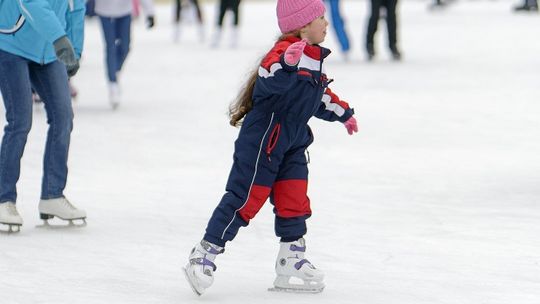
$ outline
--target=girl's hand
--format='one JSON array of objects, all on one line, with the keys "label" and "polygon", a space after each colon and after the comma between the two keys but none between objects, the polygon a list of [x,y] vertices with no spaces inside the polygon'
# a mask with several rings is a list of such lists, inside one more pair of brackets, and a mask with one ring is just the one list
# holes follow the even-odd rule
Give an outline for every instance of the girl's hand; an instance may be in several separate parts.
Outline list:
[{"label": "girl's hand", "polygon": [[307,43],[307,39],[301,39],[303,40],[294,43],[289,46],[286,50],[284,56],[285,62],[287,65],[294,66],[298,64],[303,53],[303,51]]},{"label": "girl's hand", "polygon": [[344,124],[347,130],[349,135],[353,135],[354,132],[358,132],[358,128],[356,119],[354,117],[350,117]]}]

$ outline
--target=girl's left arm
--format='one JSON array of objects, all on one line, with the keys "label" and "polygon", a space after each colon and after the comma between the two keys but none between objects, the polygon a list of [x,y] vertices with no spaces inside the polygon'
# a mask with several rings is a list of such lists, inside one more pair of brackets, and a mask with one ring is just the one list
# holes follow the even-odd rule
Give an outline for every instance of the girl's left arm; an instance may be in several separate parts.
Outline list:
[{"label": "girl's left arm", "polygon": [[343,123],[353,116],[355,110],[351,108],[347,102],[340,100],[340,98],[328,88],[326,88],[321,100],[319,107],[315,115],[318,118],[328,121],[339,121]]}]

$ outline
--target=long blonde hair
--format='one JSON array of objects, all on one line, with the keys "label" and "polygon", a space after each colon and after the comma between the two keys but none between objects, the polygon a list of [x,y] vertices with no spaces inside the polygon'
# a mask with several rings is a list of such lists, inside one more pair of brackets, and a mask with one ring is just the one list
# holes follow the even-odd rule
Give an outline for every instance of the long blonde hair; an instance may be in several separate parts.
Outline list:
[{"label": "long blonde hair", "polygon": [[[239,92],[235,100],[229,107],[229,116],[230,120],[229,122],[231,126],[237,127],[241,126],[243,119],[248,112],[252,109],[253,105],[253,93],[258,74],[259,65],[251,71],[246,81]],[[278,41],[284,40],[288,37],[294,36],[300,38],[300,29],[292,32],[281,35],[277,40]]]}]

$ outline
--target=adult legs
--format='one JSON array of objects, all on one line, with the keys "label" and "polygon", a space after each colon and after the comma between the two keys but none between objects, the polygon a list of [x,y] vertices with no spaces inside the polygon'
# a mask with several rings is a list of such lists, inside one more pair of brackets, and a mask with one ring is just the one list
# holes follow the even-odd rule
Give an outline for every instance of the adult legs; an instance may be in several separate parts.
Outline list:
[{"label": "adult legs", "polygon": [[329,0],[331,16],[332,25],[335,31],[343,52],[348,52],[350,48],[349,39],[347,34],[345,30],[344,22],[340,12],[339,4],[340,4],[339,0]]},{"label": "adult legs", "polygon": [[29,73],[29,61],[23,58],[0,50],[0,89],[3,99],[7,124],[4,129],[4,133],[0,150],[0,203],[9,201],[16,202],[17,197],[16,184],[20,176],[20,162],[23,154],[28,134],[32,125],[32,92]]},{"label": "adult legs", "polygon": [[386,8],[387,12],[387,16],[386,21],[387,19],[388,37],[388,45],[393,54],[398,51],[397,44],[397,25],[396,10],[397,0],[384,0],[384,4]]},{"label": "adult legs", "polygon": [[65,66],[59,60],[46,65],[30,64],[30,77],[33,85],[43,101],[47,115],[47,122],[49,125],[44,157],[41,199],[51,199],[63,197],[63,192],[66,185],[68,170],[67,164],[70,142],[70,136],[73,126],[73,113],[67,74]]},{"label": "adult legs", "polygon": [[117,74],[121,70],[127,57],[129,53],[130,48],[131,32],[131,14],[123,17],[117,18],[116,34],[117,54]]},{"label": "adult legs", "polygon": [[230,0],[220,0],[218,19],[218,20],[217,24],[220,29],[223,25],[223,22],[226,11],[228,7],[229,1]]},{"label": "adult legs", "polygon": [[129,52],[130,42],[130,34],[131,16],[128,15],[118,18],[100,17],[104,36],[106,52],[107,74],[110,83],[117,83],[117,72],[121,69],[126,58]]},{"label": "adult legs", "polygon": [[181,0],[175,0],[174,13],[175,13],[174,18],[175,16],[174,22],[178,24],[179,22],[180,24],[181,16],[181,8],[182,10]]},{"label": "adult legs", "polygon": [[366,48],[368,55],[370,59],[375,55],[374,46],[374,36],[377,30],[379,18],[381,3],[382,5],[382,0],[371,0],[371,14],[368,22],[366,38]]},{"label": "adult legs", "polygon": [[239,24],[239,9],[240,1],[242,0],[229,0],[229,7],[233,13],[234,15],[234,19],[233,24],[236,28]]}]

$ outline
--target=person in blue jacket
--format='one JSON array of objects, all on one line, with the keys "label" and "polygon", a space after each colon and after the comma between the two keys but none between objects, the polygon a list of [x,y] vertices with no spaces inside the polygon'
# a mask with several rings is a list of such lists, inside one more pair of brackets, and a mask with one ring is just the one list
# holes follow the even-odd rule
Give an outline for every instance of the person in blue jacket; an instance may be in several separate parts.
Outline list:
[{"label": "person in blue jacket", "polygon": [[38,208],[42,219],[46,220],[55,216],[65,220],[83,219],[87,216],[84,211],[74,207],[64,196],[68,170],[67,164],[70,139],[73,123],[73,114],[68,79],[78,71],[83,44],[84,0],[0,0],[0,89],[5,107],[6,123],[0,151],[0,223],[8,225],[10,232],[14,226],[19,231],[23,221],[16,209],[17,195],[16,184],[20,175],[20,164],[29,131],[32,125],[32,87],[36,90],[44,103],[49,127],[44,155],[41,197]]},{"label": "person in blue jacket", "polygon": [[328,4],[330,8],[331,23],[335,32],[339,43],[341,47],[341,50],[344,56],[345,60],[348,60],[348,56],[350,48],[350,44],[349,40],[348,35],[345,28],[345,23],[340,11],[340,0],[325,0]]},{"label": "person in blue jacket", "polygon": [[[324,274],[304,258],[305,246],[304,236],[307,232],[306,221],[311,215],[310,200],[307,195],[308,180],[308,162],[305,155],[307,147],[313,142],[313,135],[307,122],[314,116],[323,120],[343,122],[350,135],[358,131],[353,109],[329,89],[331,81],[324,71],[323,62],[331,51],[319,45],[324,40],[328,23],[324,17],[325,7],[322,0],[278,0],[277,5],[278,24],[283,34],[264,58],[248,80],[237,100],[230,108],[231,125],[237,126],[241,123],[241,128],[235,144],[234,161],[226,187],[226,192],[210,218],[202,241],[194,247],[184,270],[189,283],[195,292],[200,295],[212,284],[216,255],[223,252],[226,242],[233,240],[241,227],[248,225],[269,197],[274,206],[275,220],[275,233],[281,240],[276,266],[277,277],[274,283],[275,288],[281,290],[299,290],[303,292],[320,292],[324,287],[323,281]],[[305,284],[295,284],[288,281],[293,277],[303,280]]]}]

